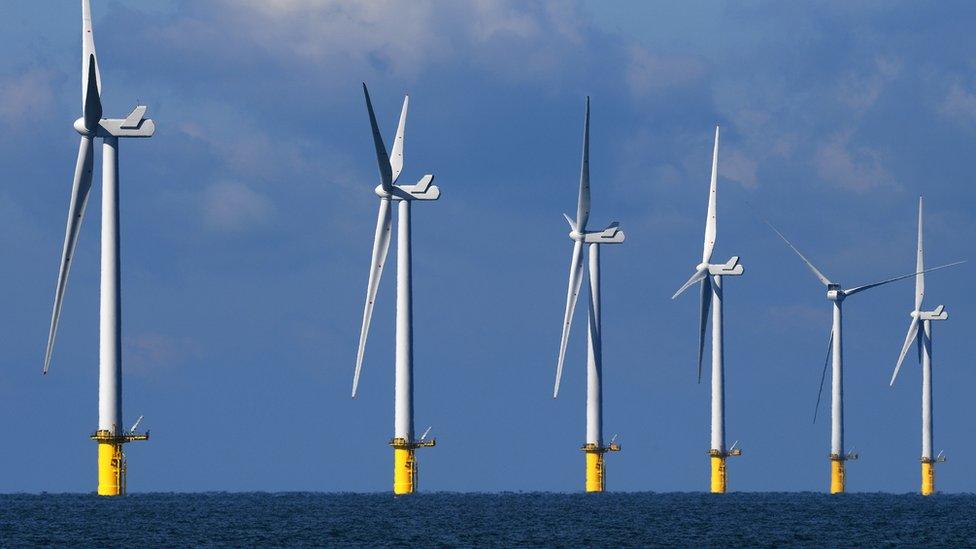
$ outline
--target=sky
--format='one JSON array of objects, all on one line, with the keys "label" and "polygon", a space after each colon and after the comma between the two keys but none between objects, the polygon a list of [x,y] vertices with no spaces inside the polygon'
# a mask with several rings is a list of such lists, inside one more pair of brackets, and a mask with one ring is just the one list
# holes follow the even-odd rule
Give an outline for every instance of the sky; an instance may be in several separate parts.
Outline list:
[{"label": "sky", "polygon": [[[442,199],[413,207],[415,410],[418,433],[430,426],[439,446],[419,451],[422,491],[580,491],[584,485],[585,315],[577,313],[559,399],[551,399],[571,244],[561,213],[575,210],[585,96],[592,96],[591,171],[593,227],[620,220],[628,241],[602,253],[605,435],[617,434],[624,451],[607,456],[607,488],[614,491],[699,491],[708,489],[709,383],[696,384],[697,295],[669,298],[700,260],[714,124],[721,124],[716,261],[739,254],[746,273],[725,283],[727,434],[744,452],[728,464],[730,491],[825,491],[828,486],[829,421],[811,423],[830,325],[830,306],[818,281],[753,212],[769,216],[828,277],[851,286],[913,271],[918,195],[926,197],[926,261],[931,265],[976,257],[976,202],[969,165],[976,128],[974,4],[962,2],[871,2],[415,1],[241,0],[94,0],[94,23],[106,115],[121,117],[140,101],[158,125],[155,137],[121,145],[124,422],[141,416],[153,439],[127,446],[130,491],[389,491],[392,481],[394,268],[382,280],[357,400],[350,393],[375,221],[377,172],[360,82],[368,82],[381,127],[389,144],[404,93],[411,94],[403,181],[434,173]],[[41,373],[78,138],[71,125],[80,115],[80,7],[76,1],[0,3],[0,160],[7,184],[0,186],[0,241],[5,289],[0,294],[0,427],[11,436],[0,459],[0,492],[87,492],[95,490],[97,397],[99,169],[72,271],[50,374]],[[893,389],[887,385],[909,322],[914,290],[909,280],[862,293],[845,303],[846,441],[862,458],[847,465],[849,491],[913,492],[919,488],[920,370],[911,357]],[[935,446],[950,458],[936,473],[941,492],[976,492],[970,396],[976,382],[971,335],[976,302],[967,288],[971,263],[928,276],[926,306],[947,305],[950,318],[935,327]]]}]

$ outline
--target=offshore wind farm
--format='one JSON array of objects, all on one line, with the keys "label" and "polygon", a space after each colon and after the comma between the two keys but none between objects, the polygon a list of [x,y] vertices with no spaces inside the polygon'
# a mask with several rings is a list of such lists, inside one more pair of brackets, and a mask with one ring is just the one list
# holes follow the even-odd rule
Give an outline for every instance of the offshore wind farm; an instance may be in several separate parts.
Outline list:
[{"label": "offshore wind farm", "polygon": [[[5,256],[0,373],[0,427],[9,435],[0,473],[0,545],[296,545],[597,546],[833,545],[976,546],[976,503],[969,398],[976,375],[968,345],[974,299],[967,286],[976,233],[976,187],[970,185],[969,149],[976,138],[976,83],[969,60],[976,9],[960,4],[867,5],[677,4],[591,0],[457,3],[386,1],[78,0],[11,3],[0,9],[7,55],[0,57],[0,158],[8,183],[0,189],[0,244]],[[100,238],[83,235],[88,202],[96,203]],[[433,172],[451,183],[443,202]]]},{"label": "offshore wind farm", "polygon": [[821,380],[814,418],[818,409],[828,362],[830,366],[831,393],[830,406],[831,427],[830,432],[830,494],[844,493],[846,489],[846,462],[858,459],[859,455],[852,450],[845,451],[844,428],[843,340],[843,329],[842,303],[848,298],[861,292],[904,279],[921,276],[925,273],[961,264],[962,260],[940,266],[845,289],[839,284],[830,280],[787,239],[781,232],[768,221],[766,223],[806,265],[815,276],[827,289],[826,297],[832,304],[832,324],[828,339],[828,357]]}]

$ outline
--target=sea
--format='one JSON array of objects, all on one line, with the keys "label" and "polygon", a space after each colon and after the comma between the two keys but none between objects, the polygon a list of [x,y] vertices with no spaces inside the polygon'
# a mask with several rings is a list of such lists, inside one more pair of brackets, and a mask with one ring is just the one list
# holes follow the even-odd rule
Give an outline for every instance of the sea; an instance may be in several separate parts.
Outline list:
[{"label": "sea", "polygon": [[396,498],[388,494],[249,493],[158,494],[105,498],[84,494],[0,495],[0,547],[125,547],[221,546],[230,547],[301,546],[566,547],[589,546],[764,547],[905,546],[976,547],[976,495],[935,495],[849,494],[838,496],[810,493],[742,493],[718,495],[699,493],[614,493],[592,494],[518,493],[481,494],[425,493]]}]

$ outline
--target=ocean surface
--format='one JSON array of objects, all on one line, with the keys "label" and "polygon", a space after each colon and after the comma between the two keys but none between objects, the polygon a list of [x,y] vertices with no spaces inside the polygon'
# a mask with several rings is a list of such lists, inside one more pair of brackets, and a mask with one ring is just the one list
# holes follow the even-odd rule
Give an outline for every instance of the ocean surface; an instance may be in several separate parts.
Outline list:
[{"label": "ocean surface", "polygon": [[976,495],[939,495],[925,499],[918,495],[854,494],[840,496],[806,493],[750,493],[715,496],[695,493],[565,494],[537,493],[480,494],[428,493],[402,498],[384,494],[255,493],[137,494],[114,500],[79,494],[0,495],[0,543],[3,547],[48,545],[65,546],[377,546],[655,546],[666,545],[689,546],[976,546]]}]

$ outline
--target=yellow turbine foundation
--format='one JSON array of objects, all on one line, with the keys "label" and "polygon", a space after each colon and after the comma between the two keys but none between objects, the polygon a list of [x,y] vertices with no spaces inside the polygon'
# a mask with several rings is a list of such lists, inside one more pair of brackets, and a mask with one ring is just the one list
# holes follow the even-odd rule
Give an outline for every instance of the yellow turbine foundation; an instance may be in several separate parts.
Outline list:
[{"label": "yellow turbine foundation", "polygon": [[123,446],[126,442],[148,440],[150,433],[138,434],[113,435],[109,430],[100,430],[89,437],[98,443],[98,479],[97,494],[101,496],[120,496],[126,494],[126,481],[127,467]]},{"label": "yellow turbine foundation", "polygon": [[418,467],[415,452],[416,448],[436,446],[436,440],[409,442],[403,438],[394,438],[389,443],[394,449],[394,495],[401,495],[414,494],[418,486]]},{"label": "yellow turbine foundation", "polygon": [[394,495],[400,495],[411,494],[415,491],[417,476],[417,472],[415,454],[415,450],[411,448],[400,448],[398,447],[394,449]]},{"label": "yellow turbine foundation", "polygon": [[125,495],[125,459],[122,450],[122,444],[111,442],[98,442],[98,481],[97,494],[103,496],[114,496]]},{"label": "yellow turbine foundation", "polygon": [[605,489],[605,453],[620,451],[620,447],[617,443],[612,443],[607,447],[600,447],[596,444],[588,443],[580,448],[585,454],[586,473],[585,482],[585,491],[588,493],[603,492]]},{"label": "yellow turbine foundation", "polygon": [[845,464],[844,459],[836,456],[831,456],[831,480],[830,493],[832,494],[845,493]]},{"label": "yellow turbine foundation", "polygon": [[586,459],[586,469],[585,492],[603,492],[605,488],[604,465],[604,453],[601,451],[586,451],[585,457]]},{"label": "yellow turbine foundation", "polygon": [[726,462],[728,457],[737,457],[742,455],[742,450],[734,447],[727,452],[711,449],[708,452],[710,457],[711,471],[711,476],[710,489],[711,493],[726,493],[727,489],[727,481]]},{"label": "yellow turbine foundation", "polygon": [[934,462],[923,458],[921,465],[922,478],[921,481],[921,494],[925,496],[931,495],[935,493],[935,473]]},{"label": "yellow turbine foundation", "polygon": [[725,493],[727,485],[726,476],[726,456],[712,454],[710,459],[711,461],[711,493]]}]

